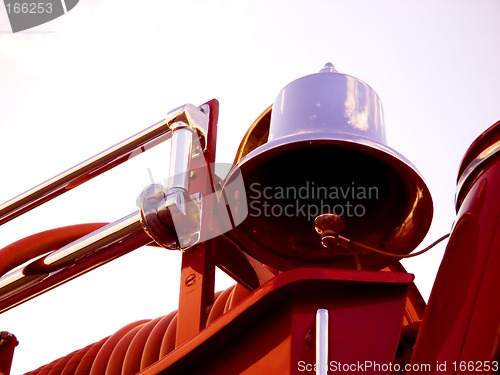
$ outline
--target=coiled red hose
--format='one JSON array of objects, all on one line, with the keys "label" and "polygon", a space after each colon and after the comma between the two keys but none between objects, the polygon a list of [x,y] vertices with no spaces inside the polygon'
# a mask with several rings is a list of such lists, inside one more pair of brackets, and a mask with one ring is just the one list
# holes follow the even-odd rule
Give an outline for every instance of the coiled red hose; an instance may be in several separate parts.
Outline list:
[{"label": "coiled red hose", "polygon": [[[177,322],[177,312],[175,311],[167,315],[150,320],[140,320],[127,325],[112,335],[82,349],[73,352],[64,357],[54,361],[26,374],[35,375],[133,375],[146,368],[171,352],[175,347],[175,341]],[[237,284],[222,292],[217,293],[214,304],[209,309],[207,322],[208,326],[219,317],[233,307],[250,293],[249,291],[239,284]]]}]

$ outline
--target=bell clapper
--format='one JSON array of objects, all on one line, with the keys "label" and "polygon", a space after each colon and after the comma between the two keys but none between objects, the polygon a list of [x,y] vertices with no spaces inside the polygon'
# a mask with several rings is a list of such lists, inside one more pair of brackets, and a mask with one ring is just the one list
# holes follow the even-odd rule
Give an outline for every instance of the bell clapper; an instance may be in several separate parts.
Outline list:
[{"label": "bell clapper", "polygon": [[339,234],[345,229],[345,223],[343,219],[340,215],[329,213],[323,214],[317,216],[314,221],[316,231],[321,237],[321,243],[324,248],[329,249],[336,249],[341,248],[345,251],[353,255],[355,260],[357,269],[361,271],[361,266],[358,255],[353,246],[351,246],[351,240]]},{"label": "bell clapper", "polygon": [[340,215],[329,213],[323,214],[317,216],[314,221],[315,227],[316,232],[321,236],[321,242],[323,247],[328,248],[339,245],[345,247],[349,247],[349,240],[346,238],[341,236],[340,233],[342,233],[345,227],[345,224],[343,219]]}]

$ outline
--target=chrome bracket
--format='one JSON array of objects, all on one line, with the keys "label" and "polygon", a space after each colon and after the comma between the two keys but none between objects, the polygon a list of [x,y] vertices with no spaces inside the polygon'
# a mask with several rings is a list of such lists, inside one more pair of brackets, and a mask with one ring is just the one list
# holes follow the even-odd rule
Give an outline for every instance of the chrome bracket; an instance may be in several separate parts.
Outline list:
[{"label": "chrome bracket", "polygon": [[195,157],[202,156],[207,146],[206,137],[208,133],[209,119],[209,105],[198,107],[191,104],[187,104],[168,112],[167,117],[167,123],[172,133],[172,142],[168,183],[166,187],[158,184],[153,184],[145,188],[140,198],[140,205],[142,222],[144,229],[153,240],[163,247],[173,250],[185,250],[199,242],[201,230],[201,194],[189,195],[189,183],[191,172],[191,160]]},{"label": "chrome bracket", "polygon": [[[209,123],[209,106],[206,104],[198,107],[191,104],[186,104],[168,112],[166,117],[167,123],[171,131],[175,132],[177,130],[183,128],[191,128],[197,132],[203,152],[207,148],[206,140]],[[196,155],[196,150],[194,150]]]},{"label": "chrome bracket", "polygon": [[157,184],[152,184],[145,188],[140,199],[141,217],[144,230],[154,241],[163,247],[172,250],[185,250],[197,243],[200,239],[201,223],[201,197],[199,194],[191,196],[186,193],[183,189],[173,189],[167,190],[164,186]]}]

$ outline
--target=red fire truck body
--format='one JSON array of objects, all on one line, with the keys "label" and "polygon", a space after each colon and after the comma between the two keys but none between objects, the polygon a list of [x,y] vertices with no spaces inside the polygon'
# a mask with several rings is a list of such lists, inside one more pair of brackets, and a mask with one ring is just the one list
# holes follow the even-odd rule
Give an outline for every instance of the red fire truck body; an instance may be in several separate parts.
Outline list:
[{"label": "red fire truck body", "polygon": [[[469,147],[459,171],[456,201],[457,216],[427,305],[399,260],[409,256],[427,233],[432,215],[431,195],[411,163],[386,145],[379,100],[368,84],[337,72],[330,63],[319,73],[294,81],[281,92],[275,103],[258,118],[242,140],[232,171],[224,180],[214,173],[218,108],[216,99],[198,107],[187,105],[170,112],[164,120],[0,206],[0,225],[7,222],[170,138],[172,145],[169,186],[150,185],[142,194],[140,210],[112,223],[91,223],[52,229],[20,240],[0,250],[0,312],[6,311],[59,285],[142,246],[156,246],[182,251],[181,281],[178,310],[151,320],[134,321],[111,335],[28,373],[35,374],[284,374],[380,373],[391,374],[497,372],[500,358],[500,302],[496,294],[500,279],[500,232],[498,228],[500,216],[500,121],[488,129]],[[362,216],[319,211],[314,217],[251,217],[247,209],[253,205],[245,191],[252,187],[311,188],[310,180],[318,186],[354,187],[354,181],[378,187],[376,203],[361,195],[339,198],[343,208],[351,203],[364,204]],[[3,331],[0,337],[0,374],[9,375],[17,341],[14,335]],[[216,266],[235,279],[236,284],[223,292],[213,292]],[[267,189],[266,204],[275,204],[283,212],[291,201],[272,196]],[[318,203],[317,198],[294,196],[309,208]]]}]

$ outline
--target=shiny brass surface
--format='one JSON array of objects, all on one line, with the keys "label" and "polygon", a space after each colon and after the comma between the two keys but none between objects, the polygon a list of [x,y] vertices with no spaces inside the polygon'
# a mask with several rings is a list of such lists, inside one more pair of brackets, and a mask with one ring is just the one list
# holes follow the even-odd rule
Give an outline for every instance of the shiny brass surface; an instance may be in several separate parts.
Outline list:
[{"label": "shiny brass surface", "polygon": [[52,178],[8,201],[0,205],[0,225],[1,225],[59,195],[78,186],[87,181],[145,151],[170,138],[171,135],[168,120],[163,120],[155,124],[98,154]]},{"label": "shiny brass surface", "polygon": [[[209,125],[210,109],[208,103],[197,108],[189,103],[168,113],[165,119],[127,139],[20,195],[0,205],[0,225],[81,184],[170,138],[174,133],[175,143],[172,155],[170,188],[174,190],[188,189],[190,161],[193,154],[203,157],[203,150],[207,147],[206,138]],[[47,254],[32,260],[21,268],[15,269],[0,277],[0,312],[7,310],[52,288],[129,252],[153,242],[140,210],[117,221],[104,226],[66,245]],[[163,225],[175,240],[178,236],[187,243],[185,232],[176,233],[176,222],[171,222],[162,217],[163,210],[158,216],[165,221]],[[184,215],[185,204],[176,199],[177,195],[172,194],[167,198],[174,201],[176,211],[171,209],[169,212],[179,213],[176,217]],[[196,232],[199,232],[199,214],[197,212],[188,218],[196,221]],[[177,220],[182,229],[186,229],[186,220]],[[155,207],[165,205],[163,201],[158,203]],[[197,140],[193,146],[193,137]]]},{"label": "shiny brass surface", "polygon": [[76,187],[110,169],[169,139],[172,134],[172,126],[177,121],[183,120],[197,131],[203,146],[208,126],[208,117],[209,107],[205,105],[198,107],[191,104],[187,104],[168,113],[166,119],[162,120],[134,135],[75,166],[0,205],[0,225],[5,223],[26,212],[61,194]]},{"label": "shiny brass surface", "polygon": [[269,130],[270,122],[272,111],[272,104],[256,119],[247,131],[242,140],[240,144],[235,157],[234,164],[236,164],[245,156],[250,152],[256,148],[266,143],[268,139],[269,135]]},{"label": "shiny brass surface", "polygon": [[[152,240],[144,231],[142,227],[140,212],[137,211],[113,223],[107,225],[47,255],[33,261],[22,268],[10,272],[0,278],[0,313],[36,296],[86,272],[140,247],[150,244]],[[8,302],[12,297],[16,299],[12,302]]]}]

